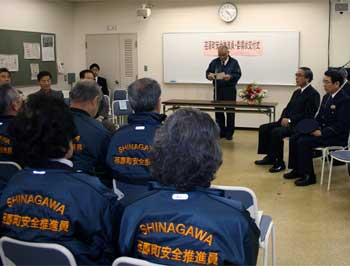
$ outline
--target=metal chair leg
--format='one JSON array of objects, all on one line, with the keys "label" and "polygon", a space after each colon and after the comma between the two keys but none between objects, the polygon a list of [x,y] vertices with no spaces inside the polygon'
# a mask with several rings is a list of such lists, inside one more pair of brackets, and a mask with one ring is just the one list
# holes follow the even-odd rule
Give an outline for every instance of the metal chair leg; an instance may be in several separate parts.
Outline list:
[{"label": "metal chair leg", "polygon": [[331,179],[332,173],[333,161],[333,157],[331,157],[330,165],[329,170],[329,175],[328,182],[327,191],[331,190],[330,189]]},{"label": "metal chair leg", "polygon": [[[320,185],[323,185],[324,175],[325,162],[327,155],[326,156],[326,151],[324,148],[322,151],[322,163],[321,176]],[[327,159],[328,161],[328,158]]]}]

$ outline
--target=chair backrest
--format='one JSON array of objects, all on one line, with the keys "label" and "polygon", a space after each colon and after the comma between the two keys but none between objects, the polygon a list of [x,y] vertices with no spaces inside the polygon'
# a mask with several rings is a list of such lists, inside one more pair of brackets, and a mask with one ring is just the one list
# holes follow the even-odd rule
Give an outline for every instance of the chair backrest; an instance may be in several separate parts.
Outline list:
[{"label": "chair backrest", "polygon": [[240,201],[250,214],[251,218],[255,220],[255,222],[259,227],[261,217],[260,217],[258,208],[257,199],[255,193],[250,189],[245,187],[233,186],[222,186],[212,185],[211,188],[222,190],[224,193],[224,197],[230,199],[237,200],[235,201]]},{"label": "chair backrest", "polygon": [[162,265],[149,262],[144,260],[127,257],[119,257],[113,262],[112,266],[164,266],[166,265]]},{"label": "chair backrest", "polygon": [[121,100],[126,100],[127,98],[127,94],[126,90],[115,90],[113,95],[113,99],[114,101]]},{"label": "chair backrest", "polygon": [[[132,112],[133,112],[130,104],[128,100],[118,100],[113,102],[113,115],[116,116],[126,116],[132,114]],[[121,108],[124,104],[126,108]]]},{"label": "chair backrest", "polygon": [[10,161],[0,161],[0,177],[2,180],[3,181],[7,181],[15,174],[22,169],[17,163]]},{"label": "chair backrest", "polygon": [[38,265],[42,266],[47,265],[56,265],[75,266],[77,265],[73,255],[68,249],[58,244],[40,243],[27,242],[14,239],[7,237],[2,237],[0,240],[0,252],[1,258],[3,265],[14,265],[18,266],[23,265]]}]

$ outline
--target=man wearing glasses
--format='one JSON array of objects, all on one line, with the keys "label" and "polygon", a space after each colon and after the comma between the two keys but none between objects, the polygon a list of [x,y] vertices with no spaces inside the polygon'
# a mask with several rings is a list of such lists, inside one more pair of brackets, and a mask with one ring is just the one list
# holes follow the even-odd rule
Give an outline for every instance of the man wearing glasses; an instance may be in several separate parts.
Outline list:
[{"label": "man wearing glasses", "polygon": [[261,125],[259,129],[259,135],[258,154],[265,154],[266,156],[261,160],[254,161],[256,165],[273,165],[269,170],[272,173],[280,172],[286,168],[283,158],[283,148],[284,146],[283,139],[292,135],[294,130],[294,126],[300,121],[307,118],[314,118],[320,103],[320,96],[316,89],[311,84],[313,77],[313,73],[309,67],[300,67],[295,75],[296,77],[296,85],[299,87],[294,92],[288,104],[284,109],[280,118],[277,122],[270,123]]}]

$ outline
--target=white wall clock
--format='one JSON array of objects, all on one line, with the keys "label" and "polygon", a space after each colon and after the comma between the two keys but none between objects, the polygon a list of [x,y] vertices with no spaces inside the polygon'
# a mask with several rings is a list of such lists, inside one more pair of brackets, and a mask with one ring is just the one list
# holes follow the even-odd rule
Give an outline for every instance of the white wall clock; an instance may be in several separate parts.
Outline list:
[{"label": "white wall clock", "polygon": [[234,21],[236,18],[238,13],[237,8],[233,3],[229,3],[229,2],[221,5],[219,9],[219,15],[220,17],[223,21],[228,23]]}]

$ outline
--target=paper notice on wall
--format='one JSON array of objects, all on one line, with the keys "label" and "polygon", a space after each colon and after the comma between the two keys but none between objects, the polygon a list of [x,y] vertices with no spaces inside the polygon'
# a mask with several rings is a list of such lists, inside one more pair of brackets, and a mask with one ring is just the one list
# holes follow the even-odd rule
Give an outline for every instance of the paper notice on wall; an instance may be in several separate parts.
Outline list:
[{"label": "paper notice on wall", "polygon": [[40,43],[33,43],[25,42],[23,43],[24,51],[24,59],[38,59],[42,58],[40,56],[41,51],[40,47]]},{"label": "paper notice on wall", "polygon": [[31,78],[31,80],[36,80],[37,78],[37,76],[39,72],[39,64],[37,64],[33,63],[35,64],[30,64]]},{"label": "paper notice on wall", "polygon": [[4,54],[0,54],[0,68],[6,68],[10,71],[12,72],[16,72],[19,70],[19,66],[18,55],[12,55]]},{"label": "paper notice on wall", "polygon": [[42,57],[42,61],[55,61],[55,36],[53,35],[48,35],[42,34],[41,37],[41,41]]}]

